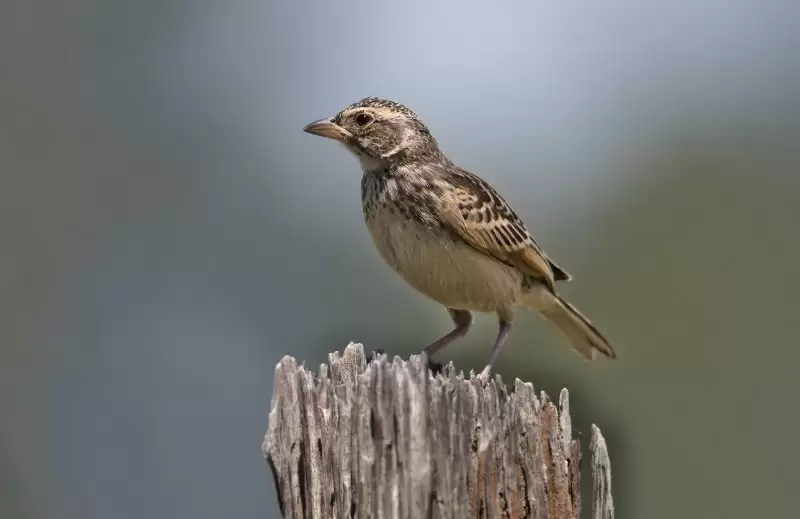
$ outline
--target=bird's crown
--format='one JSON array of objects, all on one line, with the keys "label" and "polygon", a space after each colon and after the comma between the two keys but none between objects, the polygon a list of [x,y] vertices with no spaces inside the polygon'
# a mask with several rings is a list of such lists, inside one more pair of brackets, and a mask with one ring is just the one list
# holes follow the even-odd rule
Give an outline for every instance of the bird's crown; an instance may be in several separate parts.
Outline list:
[{"label": "bird's crown", "polygon": [[388,112],[403,115],[410,119],[419,121],[419,117],[414,112],[404,105],[398,102],[389,99],[376,97],[366,97],[358,101],[349,105],[339,112],[333,119],[334,122],[339,123],[345,114],[357,109],[366,108],[379,110],[383,112]]}]

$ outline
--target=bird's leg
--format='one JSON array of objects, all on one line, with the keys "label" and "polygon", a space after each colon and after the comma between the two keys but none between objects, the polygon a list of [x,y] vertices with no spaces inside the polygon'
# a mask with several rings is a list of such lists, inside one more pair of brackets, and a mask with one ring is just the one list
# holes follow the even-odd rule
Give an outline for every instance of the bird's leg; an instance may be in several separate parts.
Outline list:
[{"label": "bird's leg", "polygon": [[429,359],[429,364],[436,365],[430,361],[430,357],[438,351],[456,339],[466,335],[471,327],[472,323],[472,316],[470,312],[466,310],[455,309],[447,308],[448,312],[455,325],[454,329],[425,348],[424,351],[427,355]]},{"label": "bird's leg", "polygon": [[512,326],[512,317],[500,315],[499,322],[499,331],[491,352],[489,360],[487,364],[478,377],[485,382],[488,382],[491,372],[493,364],[496,360]]}]

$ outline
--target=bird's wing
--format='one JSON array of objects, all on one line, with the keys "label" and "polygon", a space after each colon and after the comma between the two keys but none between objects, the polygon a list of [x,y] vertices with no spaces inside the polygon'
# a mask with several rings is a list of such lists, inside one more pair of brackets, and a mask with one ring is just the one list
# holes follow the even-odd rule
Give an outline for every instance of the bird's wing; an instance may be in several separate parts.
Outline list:
[{"label": "bird's wing", "polygon": [[470,172],[459,168],[450,170],[445,180],[452,186],[452,196],[443,197],[442,213],[445,221],[455,233],[473,247],[516,269],[545,283],[550,289],[554,289],[554,281],[569,281],[572,276],[549,259],[527,229],[524,224],[502,197],[486,182]]}]

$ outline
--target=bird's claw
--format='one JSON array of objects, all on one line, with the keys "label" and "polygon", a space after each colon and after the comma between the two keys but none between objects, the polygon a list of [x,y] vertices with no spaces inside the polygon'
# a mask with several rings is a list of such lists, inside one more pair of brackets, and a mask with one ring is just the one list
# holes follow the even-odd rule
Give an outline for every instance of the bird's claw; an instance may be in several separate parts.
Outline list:
[{"label": "bird's claw", "polygon": [[385,350],[379,349],[377,349],[370,352],[366,355],[366,363],[368,364],[376,360],[377,356],[380,355],[385,355]]},{"label": "bird's claw", "polygon": [[476,378],[484,385],[488,384],[490,380],[491,374],[491,366],[486,366]]},{"label": "bird's claw", "polygon": [[430,371],[434,377],[442,373],[445,364],[435,362],[429,358],[427,361],[427,366]]}]

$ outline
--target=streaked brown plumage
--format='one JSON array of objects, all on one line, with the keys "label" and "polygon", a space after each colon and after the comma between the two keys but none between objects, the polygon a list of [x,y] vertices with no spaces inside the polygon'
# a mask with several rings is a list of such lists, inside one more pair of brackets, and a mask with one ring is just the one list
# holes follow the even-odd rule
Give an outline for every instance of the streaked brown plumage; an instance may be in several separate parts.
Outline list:
[{"label": "streaked brown plumage", "polygon": [[359,159],[362,169],[362,202],[367,227],[381,256],[412,287],[446,307],[456,325],[455,329],[425,349],[431,355],[468,331],[472,322],[471,311],[494,312],[498,315],[500,329],[488,362],[481,375],[485,380],[513,323],[515,307],[536,309],[565,336],[576,351],[587,359],[593,359],[596,350],[614,359],[616,353],[603,335],[576,309],[557,294],[556,283],[571,280],[571,276],[548,257],[504,199],[484,180],[452,163],[440,150],[437,142],[416,114],[401,104],[381,98],[366,98],[347,107],[336,115],[307,125],[304,131],[339,141]]}]

